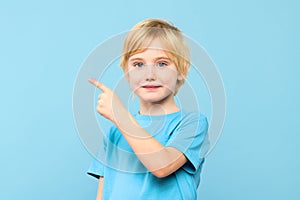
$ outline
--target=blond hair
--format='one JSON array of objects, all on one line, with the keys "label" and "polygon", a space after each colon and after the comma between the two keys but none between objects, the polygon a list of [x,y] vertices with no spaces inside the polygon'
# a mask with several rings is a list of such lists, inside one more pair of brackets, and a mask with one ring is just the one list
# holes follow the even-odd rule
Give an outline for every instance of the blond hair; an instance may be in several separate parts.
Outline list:
[{"label": "blond hair", "polygon": [[187,76],[190,66],[190,54],[189,49],[180,30],[176,27],[164,20],[158,19],[148,19],[143,21],[142,21],[135,25],[126,36],[123,46],[120,64],[124,72],[127,72],[128,66],[128,61],[131,56],[138,53],[145,51],[152,41],[157,38],[163,43],[164,49],[169,57],[175,65],[178,72],[183,78],[182,80],[178,80],[176,85],[175,94],[176,94],[179,88],[183,85],[184,81]]}]

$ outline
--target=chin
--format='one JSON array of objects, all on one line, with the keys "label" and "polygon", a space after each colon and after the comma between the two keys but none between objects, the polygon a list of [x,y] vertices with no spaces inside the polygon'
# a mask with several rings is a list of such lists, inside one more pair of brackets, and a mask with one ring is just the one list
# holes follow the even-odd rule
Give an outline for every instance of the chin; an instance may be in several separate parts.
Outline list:
[{"label": "chin", "polygon": [[166,97],[154,97],[144,98],[140,98],[141,101],[148,103],[161,103],[168,99],[169,96],[164,96]]},{"label": "chin", "polygon": [[135,94],[139,97],[140,101],[142,101],[146,103],[161,103],[167,100],[167,101],[173,97],[174,97],[173,93],[171,92],[165,92],[164,94],[154,93],[151,94],[147,93],[149,94],[141,93],[137,93]]},{"label": "chin", "polygon": [[157,103],[161,101],[161,99],[151,98],[141,98],[140,100],[146,103]]}]

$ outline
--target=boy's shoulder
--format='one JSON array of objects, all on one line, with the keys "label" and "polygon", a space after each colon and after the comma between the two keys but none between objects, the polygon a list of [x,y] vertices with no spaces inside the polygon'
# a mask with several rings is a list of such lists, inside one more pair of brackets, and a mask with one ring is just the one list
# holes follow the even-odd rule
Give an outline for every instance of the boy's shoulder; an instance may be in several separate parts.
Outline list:
[{"label": "boy's shoulder", "polygon": [[182,120],[189,121],[207,121],[207,118],[203,113],[199,112],[194,112],[196,111],[191,112],[183,111],[182,114],[183,112],[182,116]]}]

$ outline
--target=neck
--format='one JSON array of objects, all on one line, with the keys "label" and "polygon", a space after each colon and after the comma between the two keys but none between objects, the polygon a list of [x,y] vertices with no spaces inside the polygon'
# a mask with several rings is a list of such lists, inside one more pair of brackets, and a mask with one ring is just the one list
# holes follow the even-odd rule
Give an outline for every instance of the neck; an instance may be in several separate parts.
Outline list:
[{"label": "neck", "polygon": [[153,115],[151,116],[160,115],[164,115],[176,112],[180,110],[180,109],[175,103],[173,98],[171,102],[170,99],[167,103],[161,102],[160,103],[154,102],[156,103],[150,102],[140,102],[140,114],[145,115]]}]

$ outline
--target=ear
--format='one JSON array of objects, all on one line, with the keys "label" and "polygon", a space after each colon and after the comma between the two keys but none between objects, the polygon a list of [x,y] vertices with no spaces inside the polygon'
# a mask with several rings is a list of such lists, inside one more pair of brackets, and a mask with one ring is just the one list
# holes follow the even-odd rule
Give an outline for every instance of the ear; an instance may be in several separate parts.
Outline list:
[{"label": "ear", "polygon": [[177,78],[178,81],[182,81],[184,79],[182,75],[179,74]]}]

